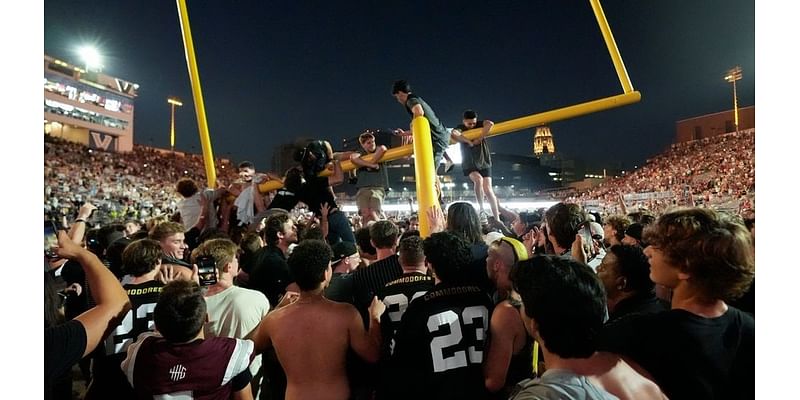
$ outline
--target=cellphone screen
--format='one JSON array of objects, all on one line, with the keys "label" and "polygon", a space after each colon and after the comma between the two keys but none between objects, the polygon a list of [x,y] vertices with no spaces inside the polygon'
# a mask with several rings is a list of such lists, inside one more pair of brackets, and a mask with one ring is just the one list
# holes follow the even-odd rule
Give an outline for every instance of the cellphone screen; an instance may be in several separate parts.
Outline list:
[{"label": "cellphone screen", "polygon": [[55,226],[53,222],[47,219],[44,224],[44,252],[47,257],[52,258],[58,258],[54,250],[58,245],[57,235],[57,231]]},{"label": "cellphone screen", "polygon": [[213,285],[217,283],[216,267],[215,262],[213,258],[208,256],[197,258],[197,262],[200,285],[203,286],[209,286]]}]

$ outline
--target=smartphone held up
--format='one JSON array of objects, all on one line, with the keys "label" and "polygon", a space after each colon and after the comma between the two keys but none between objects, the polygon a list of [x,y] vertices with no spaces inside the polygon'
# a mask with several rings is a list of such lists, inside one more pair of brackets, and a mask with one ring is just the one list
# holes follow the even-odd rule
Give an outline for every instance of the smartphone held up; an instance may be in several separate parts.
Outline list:
[{"label": "smartphone held up", "polygon": [[217,273],[215,260],[210,256],[202,256],[196,259],[196,264],[198,268],[199,282],[200,286],[209,286],[213,285],[217,283]]},{"label": "smartphone held up", "polygon": [[58,246],[57,228],[54,222],[50,220],[45,220],[44,227],[44,252],[45,256],[51,259],[59,258],[56,253]]}]

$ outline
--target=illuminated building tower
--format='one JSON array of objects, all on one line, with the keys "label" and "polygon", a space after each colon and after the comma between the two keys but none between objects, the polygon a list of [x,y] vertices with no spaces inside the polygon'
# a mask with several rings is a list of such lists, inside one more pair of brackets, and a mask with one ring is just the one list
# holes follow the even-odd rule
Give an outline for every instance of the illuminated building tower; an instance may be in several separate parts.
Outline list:
[{"label": "illuminated building tower", "polygon": [[545,126],[541,126],[536,128],[534,139],[533,152],[535,156],[539,157],[545,154],[552,154],[556,151],[552,135],[549,127]]}]

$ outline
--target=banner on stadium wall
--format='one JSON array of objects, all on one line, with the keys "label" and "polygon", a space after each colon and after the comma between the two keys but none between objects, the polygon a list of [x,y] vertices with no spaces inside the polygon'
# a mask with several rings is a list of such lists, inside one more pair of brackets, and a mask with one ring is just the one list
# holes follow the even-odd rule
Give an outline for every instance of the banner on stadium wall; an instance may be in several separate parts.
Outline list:
[{"label": "banner on stadium wall", "polygon": [[89,131],[89,143],[92,148],[103,151],[116,151],[117,147],[117,137],[113,135],[108,134],[94,131]]},{"label": "banner on stadium wall", "polygon": [[653,200],[669,198],[673,198],[673,193],[670,191],[666,191],[662,192],[651,192],[641,193],[627,194],[622,196],[626,202],[631,201],[649,200]]}]

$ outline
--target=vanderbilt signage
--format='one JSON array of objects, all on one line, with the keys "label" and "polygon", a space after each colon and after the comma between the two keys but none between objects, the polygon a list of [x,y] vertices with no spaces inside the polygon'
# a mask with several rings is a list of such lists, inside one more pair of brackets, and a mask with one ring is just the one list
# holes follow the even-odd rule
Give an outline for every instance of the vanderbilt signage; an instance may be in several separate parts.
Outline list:
[{"label": "vanderbilt signage", "polygon": [[93,131],[89,131],[89,141],[90,147],[103,151],[116,151],[117,147],[117,138],[114,136],[109,134]]}]

